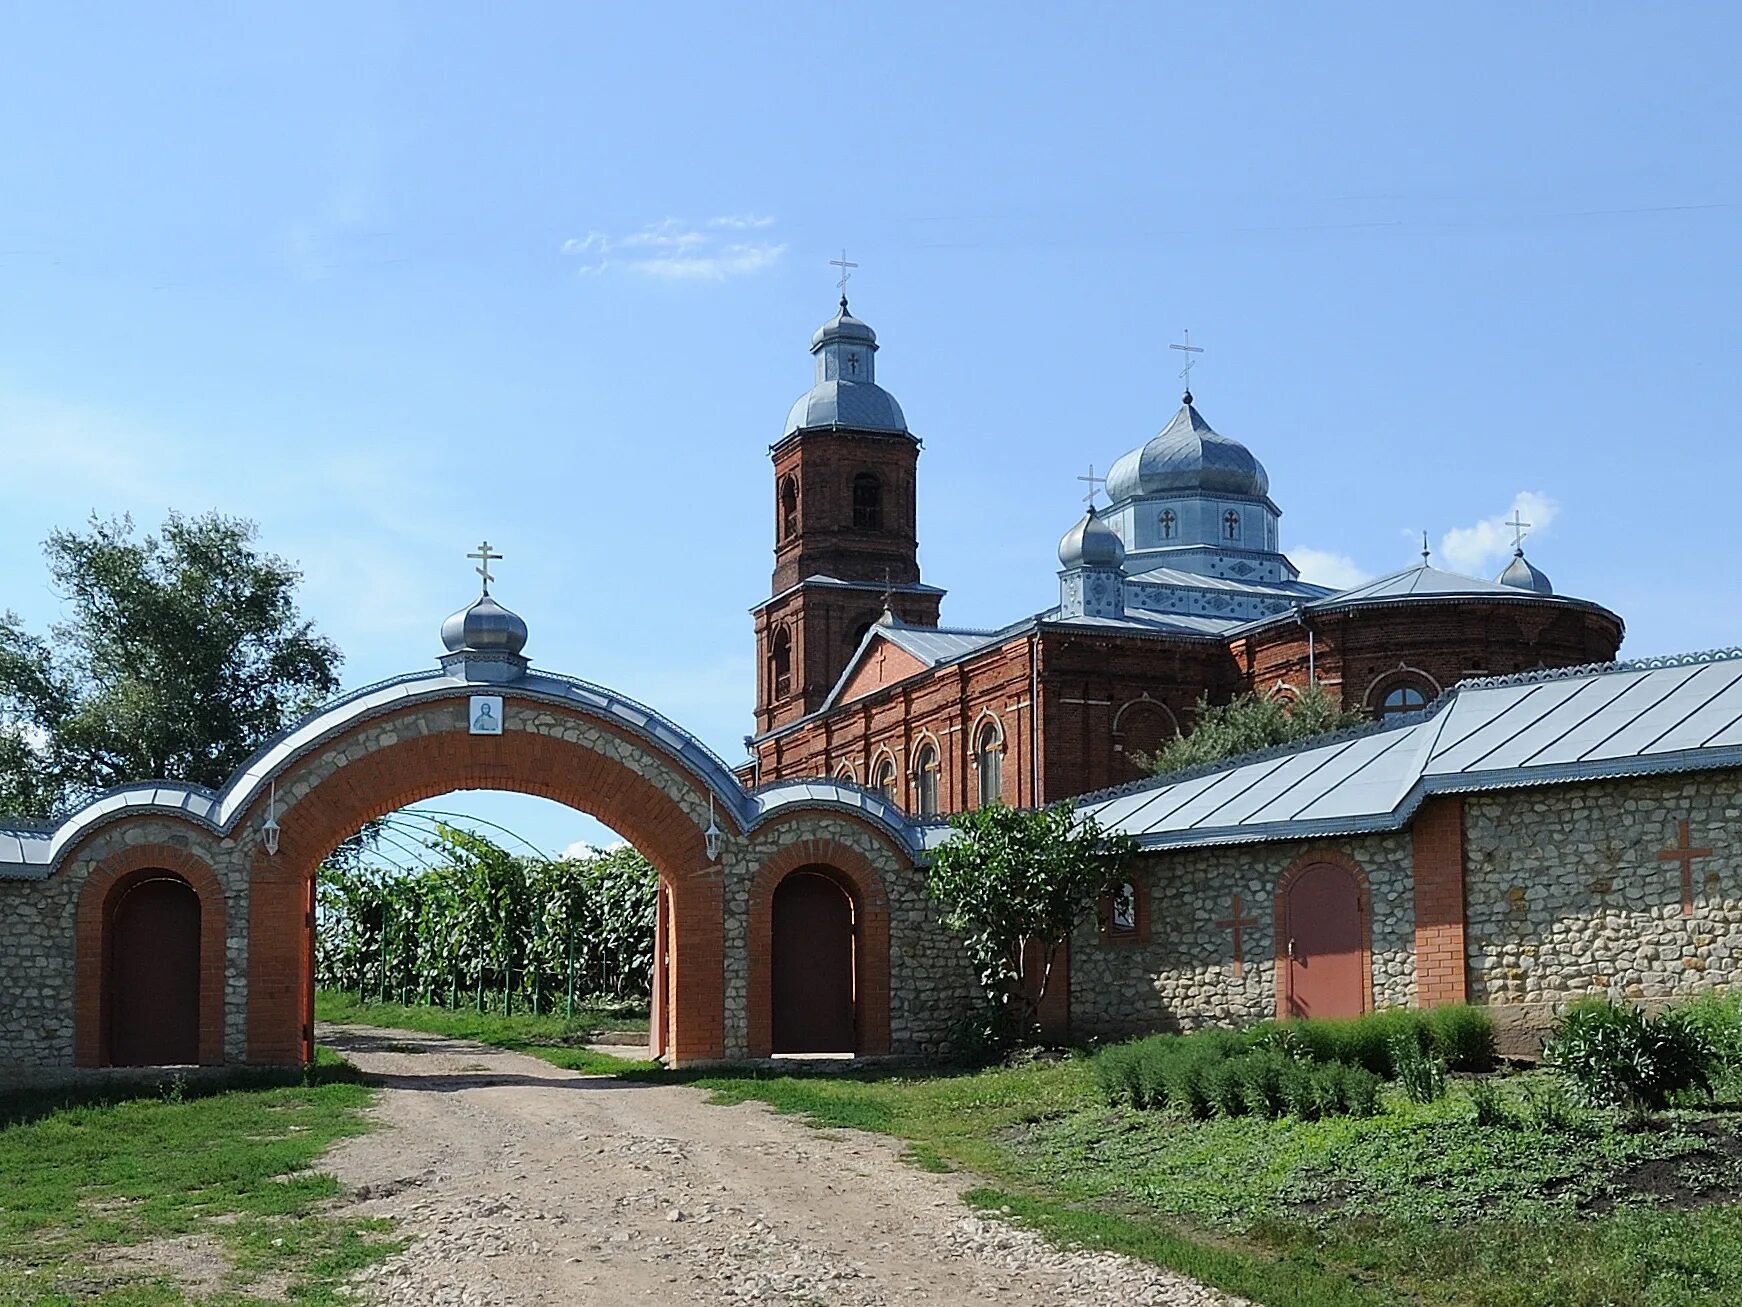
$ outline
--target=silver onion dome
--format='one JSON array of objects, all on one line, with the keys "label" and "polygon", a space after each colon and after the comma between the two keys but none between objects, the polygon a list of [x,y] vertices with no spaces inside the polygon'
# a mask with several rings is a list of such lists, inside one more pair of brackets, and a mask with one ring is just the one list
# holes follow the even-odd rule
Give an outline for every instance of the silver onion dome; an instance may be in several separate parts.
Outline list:
[{"label": "silver onion dome", "polygon": [[1497,579],[1500,584],[1544,595],[1554,594],[1549,578],[1526,559],[1521,548],[1517,548],[1512,561]]},{"label": "silver onion dome", "polygon": [[471,605],[449,616],[441,627],[441,639],[449,653],[474,652],[518,655],[525,645],[528,637],[527,624],[516,614],[497,603],[493,597],[485,593]]},{"label": "silver onion dome", "polygon": [[1215,432],[1194,407],[1189,391],[1182,398],[1182,406],[1166,428],[1141,447],[1122,456],[1110,469],[1105,490],[1113,503],[1153,494],[1201,492],[1266,497],[1269,489],[1268,476],[1260,461],[1241,443]]},{"label": "silver onion dome", "polygon": [[1058,551],[1059,562],[1067,569],[1087,568],[1114,569],[1121,567],[1126,556],[1121,538],[1097,515],[1092,504],[1084,517],[1061,538]]}]

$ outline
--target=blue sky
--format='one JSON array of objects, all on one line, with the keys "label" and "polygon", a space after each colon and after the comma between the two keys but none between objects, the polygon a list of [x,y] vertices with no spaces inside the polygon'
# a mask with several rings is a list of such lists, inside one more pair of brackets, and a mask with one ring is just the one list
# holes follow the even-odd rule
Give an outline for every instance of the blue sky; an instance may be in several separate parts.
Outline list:
[{"label": "blue sky", "polygon": [[[1206,349],[1193,380],[1201,411],[1267,463],[1289,553],[1320,580],[1376,575],[1413,562],[1425,528],[1446,565],[1492,573],[1504,562],[1498,521],[1526,494],[1531,556],[1558,586],[1621,611],[1633,655],[1734,643],[1735,327],[1742,249],[1737,12],[1733,6],[1055,5],[700,6],[426,5],[44,5],[11,12],[0,66],[0,441],[11,494],[0,524],[0,601],[40,628],[57,615],[37,546],[50,529],[98,513],[221,510],[259,520],[265,545],[304,567],[306,609],[346,651],[348,685],[425,665],[441,618],[473,595],[468,549],[486,534],[505,554],[497,592],[530,622],[534,660],[644,698],[736,758],[754,693],[750,605],[767,593],[772,523],[767,448],[809,377],[808,334],[833,308],[831,256],[857,260],[852,304],[880,333],[879,372],[921,436],[921,560],[953,623],[995,626],[1052,601],[1055,541],[1079,512],[1077,474],[1144,441],[1175,409],[1180,330]],[[590,822],[535,800],[471,799],[547,848],[604,835]]]}]

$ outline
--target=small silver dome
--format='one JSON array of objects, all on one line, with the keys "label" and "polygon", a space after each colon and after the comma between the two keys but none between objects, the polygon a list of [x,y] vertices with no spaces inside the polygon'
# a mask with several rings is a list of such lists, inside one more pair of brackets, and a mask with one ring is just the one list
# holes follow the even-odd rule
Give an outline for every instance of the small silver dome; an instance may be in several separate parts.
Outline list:
[{"label": "small silver dome", "polygon": [[843,296],[837,315],[817,329],[812,338],[813,351],[832,340],[849,340],[875,344],[876,340],[875,332],[868,324],[849,314],[847,302]]},{"label": "small silver dome", "polygon": [[1183,398],[1180,410],[1163,430],[1143,446],[1122,456],[1112,467],[1106,483],[1106,492],[1114,503],[1146,495],[1197,491],[1257,497],[1267,496],[1269,487],[1266,470],[1242,443],[1216,433],[1193,407],[1189,391]]},{"label": "small silver dome", "polygon": [[516,614],[500,605],[487,592],[468,607],[455,613],[444,621],[441,630],[442,643],[450,653],[466,652],[519,654],[527,641],[528,629],[524,621]]},{"label": "small silver dome", "polygon": [[1521,548],[1515,550],[1514,559],[1497,579],[1500,584],[1544,595],[1554,594],[1549,578],[1526,559]]},{"label": "small silver dome", "polygon": [[1087,568],[1114,569],[1122,567],[1125,557],[1125,549],[1119,537],[1097,514],[1092,504],[1083,519],[1069,530],[1061,539],[1058,551],[1059,562],[1067,569]]}]

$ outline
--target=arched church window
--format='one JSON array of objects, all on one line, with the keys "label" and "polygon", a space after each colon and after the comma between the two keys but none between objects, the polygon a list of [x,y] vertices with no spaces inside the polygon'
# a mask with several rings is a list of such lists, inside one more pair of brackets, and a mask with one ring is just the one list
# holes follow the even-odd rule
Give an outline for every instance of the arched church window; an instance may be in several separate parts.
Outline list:
[{"label": "arched church window", "polygon": [[1239,540],[1241,531],[1241,519],[1238,511],[1230,509],[1224,516],[1223,521],[1225,538],[1229,540]]},{"label": "arched church window", "polygon": [[882,530],[881,483],[874,474],[861,473],[854,477],[852,488],[854,528],[862,530]]},{"label": "arched church window", "polygon": [[790,474],[781,481],[779,496],[780,505],[781,538],[786,541],[798,533],[798,513],[799,495],[797,478]]},{"label": "arched church window", "polygon": [[978,776],[978,797],[981,808],[1002,800],[1002,759],[1004,750],[999,731],[993,722],[988,721],[982,727],[976,740],[975,753]]},{"label": "arched church window", "polygon": [[785,697],[792,692],[792,641],[789,629],[783,627],[776,631],[770,645],[770,677],[773,698]]},{"label": "arched church window", "polygon": [[849,783],[856,783],[856,776],[853,766],[850,762],[842,762],[836,766],[834,775],[837,780]]},{"label": "arched church window", "polygon": [[879,792],[886,801],[892,803],[896,802],[896,769],[892,760],[885,758],[878,766],[874,774],[872,788]]},{"label": "arched church window", "polygon": [[939,764],[937,749],[929,743],[922,746],[917,755],[915,765],[916,803],[918,816],[931,817],[938,813],[938,788]]},{"label": "arched church window", "polygon": [[1173,510],[1165,508],[1160,515],[1159,520],[1160,535],[1164,539],[1170,539],[1174,538],[1177,525],[1177,517]]},{"label": "arched church window", "polygon": [[1381,703],[1379,716],[1383,719],[1402,714],[1418,711],[1425,707],[1427,700],[1424,690],[1412,684],[1402,684],[1394,687],[1385,694]]}]

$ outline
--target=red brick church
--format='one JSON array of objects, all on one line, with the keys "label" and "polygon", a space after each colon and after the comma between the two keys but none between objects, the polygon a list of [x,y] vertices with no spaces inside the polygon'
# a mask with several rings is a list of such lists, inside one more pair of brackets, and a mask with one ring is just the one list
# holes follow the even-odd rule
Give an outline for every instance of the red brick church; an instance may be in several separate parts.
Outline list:
[{"label": "red brick church", "polygon": [[944,590],[923,581],[918,562],[918,442],[895,398],[875,381],[876,334],[841,302],[840,311],[812,336],[816,383],[793,406],[773,449],[775,560],[770,596],[754,608],[759,674],[747,783],[826,775],[881,790],[915,816],[942,814],[991,802],[1038,804],[1140,779],[1138,757],[1189,726],[1200,695],[1219,703],[1242,691],[1287,695],[1314,680],[1379,718],[1418,711],[1461,679],[1613,660],[1624,633],[1621,617],[1593,602],[1559,595],[1519,550],[1496,581],[1455,575],[1428,562],[1341,592],[1306,583],[1281,549],[1279,515],[1263,465],[1242,443],[1214,431],[1187,394],[1161,432],[1115,461],[1105,484],[1110,506],[1091,510],[1062,538],[1057,605],[992,631],[950,627],[940,620]]}]

